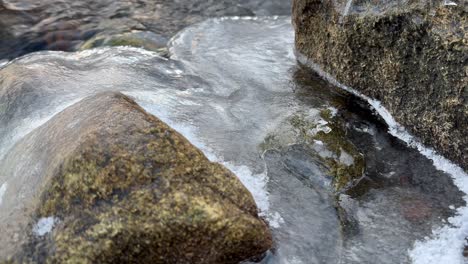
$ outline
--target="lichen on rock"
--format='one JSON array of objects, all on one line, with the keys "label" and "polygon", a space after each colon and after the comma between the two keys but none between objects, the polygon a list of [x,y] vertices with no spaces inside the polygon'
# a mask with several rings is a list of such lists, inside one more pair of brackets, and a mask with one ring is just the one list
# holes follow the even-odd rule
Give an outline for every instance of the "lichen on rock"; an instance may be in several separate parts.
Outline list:
[{"label": "lichen on rock", "polygon": [[293,5],[293,22],[296,33],[296,49],[326,72],[332,75],[337,81],[355,89],[370,97],[380,100],[396,119],[413,133],[421,138],[425,144],[435,147],[438,151],[467,169],[468,137],[468,96],[466,86],[468,82],[466,62],[468,58],[468,47],[467,36],[468,20],[466,4],[444,5],[442,1],[343,1],[294,0]]}]

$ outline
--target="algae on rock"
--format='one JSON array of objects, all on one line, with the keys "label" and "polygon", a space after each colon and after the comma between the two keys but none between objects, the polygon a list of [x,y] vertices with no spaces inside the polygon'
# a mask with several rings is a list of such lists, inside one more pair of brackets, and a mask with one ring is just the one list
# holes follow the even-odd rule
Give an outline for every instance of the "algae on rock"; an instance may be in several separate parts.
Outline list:
[{"label": "algae on rock", "polygon": [[[442,1],[343,1],[293,0],[293,22],[296,33],[296,49],[322,70],[333,76],[337,81],[355,89],[370,97],[380,100],[396,119],[413,133],[422,138],[423,142],[434,147],[443,154],[468,169],[468,106],[467,77],[468,44],[467,40],[468,24],[467,5],[462,3],[455,5],[444,5]],[[347,3],[353,3],[346,9]]]},{"label": "algae on rock", "polygon": [[[3,245],[9,244],[14,246],[1,250],[1,256],[16,262],[94,263],[235,263],[261,255],[272,246],[271,234],[265,222],[259,218],[256,205],[252,196],[235,175],[219,164],[211,162],[184,138],[161,121],[147,113],[129,98],[119,93],[108,92],[84,99],[60,113],[15,145],[2,164],[13,162],[19,152],[25,154],[15,168],[7,167],[0,174],[0,179],[8,178],[9,188],[1,205],[8,215],[1,217],[0,229],[3,235],[0,241]],[[33,233],[32,227],[39,218],[53,217],[57,220],[53,229],[41,236]],[[32,170],[27,160],[33,160],[38,169]],[[24,197],[17,197],[15,191],[29,194]],[[24,148],[29,148],[31,152],[24,152]],[[21,240],[16,239],[19,232]]]},{"label": "algae on rock", "polygon": [[344,192],[352,192],[361,178],[363,177],[365,168],[365,161],[364,156],[353,144],[350,140],[346,138],[346,128],[341,120],[333,114],[331,108],[326,108],[319,111],[311,110],[311,113],[297,113],[291,116],[284,125],[281,131],[268,135],[260,146],[261,150],[265,151],[269,149],[279,149],[284,148],[291,144],[303,144],[309,147],[316,156],[315,158],[321,160],[328,170],[328,174],[332,177],[333,191],[337,193]]},{"label": "algae on rock", "polygon": [[100,35],[96,36],[85,42],[80,46],[80,50],[84,50],[94,48],[108,46],[128,46],[146,49],[147,50],[156,52],[166,55],[168,52],[166,47],[168,39],[163,36],[156,34],[152,32],[140,31],[134,31],[121,34],[111,35],[107,36],[105,35]]}]

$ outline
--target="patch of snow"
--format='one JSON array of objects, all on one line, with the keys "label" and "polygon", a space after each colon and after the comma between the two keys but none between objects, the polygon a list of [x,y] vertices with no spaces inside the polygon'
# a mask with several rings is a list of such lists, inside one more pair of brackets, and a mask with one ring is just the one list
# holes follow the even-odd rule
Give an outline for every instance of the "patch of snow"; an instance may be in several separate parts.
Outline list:
[{"label": "patch of snow", "polygon": [[444,3],[445,6],[457,6],[458,4],[454,2],[449,0],[445,0]]},{"label": "patch of snow", "polygon": [[41,218],[34,227],[33,231],[36,235],[41,236],[43,236],[52,231],[53,228],[56,222],[56,219],[53,217],[48,217],[44,218]]},{"label": "patch of snow", "polygon": [[352,156],[342,149],[341,150],[341,151],[339,159],[340,163],[347,165],[345,166],[350,166],[354,164],[354,158]]},{"label": "patch of snow", "polygon": [[326,109],[330,110],[331,116],[334,117],[337,115],[338,111],[338,109],[334,107],[330,106]]},{"label": "patch of snow", "polygon": [[281,227],[281,225],[285,222],[281,215],[277,212],[276,212],[268,215],[267,219],[269,223],[272,228],[276,228],[276,229]]}]

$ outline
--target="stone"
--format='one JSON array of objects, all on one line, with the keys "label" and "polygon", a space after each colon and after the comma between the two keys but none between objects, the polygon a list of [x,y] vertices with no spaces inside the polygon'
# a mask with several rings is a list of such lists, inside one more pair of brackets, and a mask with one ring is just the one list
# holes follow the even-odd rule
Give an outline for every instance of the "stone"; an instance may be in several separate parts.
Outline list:
[{"label": "stone", "polygon": [[130,98],[120,93],[107,92],[88,97],[64,110],[21,140],[12,148],[0,163],[0,181],[1,185],[0,216],[0,259],[18,263],[32,262],[79,263],[235,263],[261,255],[272,246],[272,237],[265,221],[259,218],[256,205],[252,196],[235,175],[218,163],[212,163],[197,149],[178,133],[140,107]]},{"label": "stone", "polygon": [[93,48],[109,46],[128,46],[147,49],[146,50],[167,54],[168,52],[166,47],[168,39],[152,32],[142,31],[135,31],[121,34],[106,36],[97,36],[85,42],[80,48],[80,50],[84,50]]},{"label": "stone", "polygon": [[468,169],[468,93],[466,89],[468,69],[466,63],[468,56],[467,27],[467,4],[462,2],[446,6],[443,1],[339,1],[293,0],[293,22],[296,33],[296,48],[300,54],[322,70],[330,74],[339,82],[382,102],[399,123],[403,124],[412,133],[421,138],[424,144],[432,146],[443,155],[461,165],[464,169]]},{"label": "stone", "polygon": [[[306,143],[326,166],[329,174],[333,179],[333,191],[337,194],[344,192],[349,194],[362,191],[363,183],[359,184],[364,175],[366,165],[364,156],[349,139],[346,138],[347,129],[344,121],[334,116],[330,109],[322,109],[319,114],[319,119],[313,120],[303,115],[295,115],[289,120],[293,130],[299,135],[300,140]],[[348,159],[345,160],[344,156]]]}]

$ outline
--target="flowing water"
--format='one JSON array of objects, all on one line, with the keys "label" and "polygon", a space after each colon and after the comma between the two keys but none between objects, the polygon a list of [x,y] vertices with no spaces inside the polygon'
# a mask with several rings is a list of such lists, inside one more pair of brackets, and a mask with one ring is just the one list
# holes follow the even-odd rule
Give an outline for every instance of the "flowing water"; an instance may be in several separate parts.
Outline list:
[{"label": "flowing water", "polygon": [[82,0],[78,1],[60,0],[0,0],[0,60],[4,58],[11,59],[34,51],[45,50],[76,51],[86,41],[97,36],[104,36],[135,31],[149,31],[161,38],[170,38],[180,30],[196,22],[200,22],[209,17],[231,16],[274,15],[289,15],[291,8],[291,1],[287,0],[179,0],[175,1],[159,0],[148,1],[144,0]]},{"label": "flowing water", "polygon": [[[132,97],[148,111],[166,122],[185,136],[212,160],[222,163],[238,175],[254,196],[263,216],[268,220],[273,231],[276,245],[262,263],[410,263],[410,252],[415,242],[431,236],[432,230],[443,226],[459,207],[464,206],[463,193],[459,191],[448,174],[436,168],[431,160],[387,132],[389,128],[380,117],[370,110],[367,102],[326,82],[307,68],[297,63],[293,48],[294,34],[288,17],[236,17],[211,19],[185,29],[174,37],[169,44],[170,59],[145,50],[125,47],[96,49],[73,53],[55,52],[42,52],[24,56],[0,68],[0,167],[1,171],[17,171],[21,157],[4,159],[19,139],[41,125],[63,109],[85,97],[104,91],[120,91]],[[330,173],[322,158],[330,156],[330,146],[319,140],[304,140],[299,129],[291,122],[299,117],[325,133],[331,133],[334,127],[323,115],[324,110],[345,124],[345,137],[366,157],[365,173],[358,184],[363,186],[358,193],[334,193]],[[2,197],[13,195],[7,184],[12,176],[0,173],[0,213]],[[356,161],[344,151],[339,158],[343,163],[352,164]],[[345,225],[341,211],[345,211],[346,219],[352,225]],[[34,169],[34,164],[22,163]]]}]

